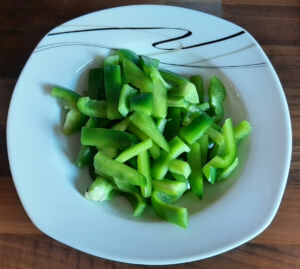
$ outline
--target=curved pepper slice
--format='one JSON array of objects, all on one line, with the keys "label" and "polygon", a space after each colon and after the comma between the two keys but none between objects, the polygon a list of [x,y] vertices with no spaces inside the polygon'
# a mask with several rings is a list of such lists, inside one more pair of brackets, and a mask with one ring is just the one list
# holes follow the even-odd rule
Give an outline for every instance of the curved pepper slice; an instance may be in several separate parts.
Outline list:
[{"label": "curved pepper slice", "polygon": [[224,148],[222,156],[217,155],[211,160],[203,167],[203,172],[207,179],[211,178],[210,177],[211,167],[214,168],[226,168],[231,165],[234,160],[236,157],[236,144],[234,134],[233,126],[231,118],[229,118],[225,120],[225,121],[222,132],[224,137]]},{"label": "curved pepper slice", "polygon": [[58,87],[54,87],[51,92],[51,96],[62,100],[64,105],[65,109],[69,109],[69,111],[66,115],[66,118],[63,127],[63,132],[65,135],[69,135],[75,132],[80,130],[80,128],[84,125],[88,118],[86,115],[84,115],[78,110],[77,105],[77,101],[80,97],[80,95],[79,95],[73,91],[66,89],[65,89]]},{"label": "curved pepper slice", "polygon": [[209,87],[209,92],[208,90],[209,96],[210,112],[214,118],[215,121],[218,122],[222,120],[224,115],[223,101],[225,100],[226,96],[226,90],[224,85],[216,76],[212,76]]},{"label": "curved pepper slice", "polygon": [[188,224],[188,213],[186,208],[173,205],[166,202],[165,201],[163,197],[162,193],[155,191],[153,192],[152,193],[151,198],[152,206],[156,214],[163,219],[171,223],[173,223],[183,228],[187,228]]},{"label": "curved pepper slice", "polygon": [[85,194],[85,198],[89,199],[89,200],[102,202],[108,200],[110,200],[113,194],[113,192],[116,188],[116,187],[113,183],[108,180],[103,178],[104,177],[97,176],[95,180],[92,184],[89,189]]},{"label": "curved pepper slice", "polygon": [[91,99],[88,97],[82,97],[78,99],[77,104],[79,111],[85,115],[92,117],[99,118],[106,118],[107,116],[107,110],[106,101],[102,100],[99,100]]}]

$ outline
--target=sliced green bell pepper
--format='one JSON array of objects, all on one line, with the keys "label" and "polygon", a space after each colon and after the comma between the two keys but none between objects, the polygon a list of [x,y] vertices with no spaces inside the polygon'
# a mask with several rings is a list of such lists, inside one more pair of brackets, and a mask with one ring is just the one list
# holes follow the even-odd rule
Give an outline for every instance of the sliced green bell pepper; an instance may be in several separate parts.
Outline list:
[{"label": "sliced green bell pepper", "polygon": [[203,113],[191,122],[188,126],[184,127],[180,130],[180,134],[182,138],[190,144],[192,144],[198,140],[209,128],[211,125],[213,121],[213,119],[205,114],[206,113]]},{"label": "sliced green bell pepper", "polygon": [[194,75],[196,76],[192,76],[191,75],[190,80],[196,87],[199,98],[199,103],[203,103],[204,101],[204,91],[203,80],[201,76],[199,75]]},{"label": "sliced green bell pepper", "polygon": [[166,203],[164,200],[162,193],[155,191],[153,192],[152,193],[151,198],[152,206],[156,214],[163,219],[171,223],[173,223],[183,228],[187,228],[188,224],[188,213],[186,208],[180,207]]},{"label": "sliced green bell pepper", "polygon": [[234,134],[233,126],[231,118],[227,118],[229,119],[226,119],[222,129],[222,131],[224,138],[224,149],[222,155],[222,156],[217,155],[206,164],[203,168],[203,172],[207,179],[211,178],[210,174],[211,170],[210,167],[215,168],[226,168],[230,165],[231,165],[234,160],[236,157],[236,144]]},{"label": "sliced green bell pepper", "polygon": [[136,53],[131,50],[127,49],[118,49],[116,53],[119,57],[120,58],[120,62],[122,62],[125,58],[129,60],[138,65],[139,61],[139,57]]},{"label": "sliced green bell pepper", "polygon": [[91,69],[89,70],[88,85],[88,90],[84,92],[84,96],[88,96],[92,99],[105,99],[106,94],[105,96],[104,77],[104,73],[103,68],[94,68],[96,69]]},{"label": "sliced green bell pepper", "polygon": [[124,58],[122,62],[124,77],[125,83],[129,83],[133,85],[134,87],[139,88],[142,93],[152,93],[153,89],[153,85],[149,77],[134,63],[126,58]]},{"label": "sliced green bell pepper", "polygon": [[187,159],[191,169],[191,173],[189,177],[189,181],[192,190],[201,200],[203,196],[203,179],[201,161],[201,148],[200,144],[196,142],[192,145],[191,146],[191,151],[187,153]]},{"label": "sliced green bell pepper", "polygon": [[122,116],[125,117],[126,117],[130,110],[130,106],[129,102],[130,98],[136,95],[137,95],[138,91],[129,85],[128,84],[124,84],[121,91],[119,100],[118,109]]},{"label": "sliced green bell pepper", "polygon": [[144,141],[130,147],[125,150],[121,153],[119,155],[115,160],[120,162],[123,163],[130,159],[151,148],[153,144],[151,139],[149,139]]},{"label": "sliced green bell pepper", "polygon": [[110,129],[100,128],[91,128],[83,127],[81,133],[81,144],[84,145],[111,148],[109,147],[118,148],[125,148],[137,143],[137,138],[134,136],[126,132],[118,131]]},{"label": "sliced green bell pepper", "polygon": [[164,137],[156,126],[151,116],[139,112],[135,112],[130,116],[129,117],[130,122],[133,124],[143,132],[150,138],[166,151],[169,151],[169,146],[167,142]]},{"label": "sliced green bell pepper", "polygon": [[168,120],[165,127],[164,133],[163,133],[168,142],[178,134],[180,129],[180,125],[181,109],[176,107],[169,107],[168,109],[168,113],[167,118]]},{"label": "sliced green bell pepper", "polygon": [[153,97],[151,93],[142,93],[131,97],[129,100],[130,107],[130,111],[132,111],[141,112],[150,116],[152,114],[153,102]]},{"label": "sliced green bell pepper", "polygon": [[121,72],[121,68],[119,64],[119,58],[116,54],[115,56],[110,56],[105,59],[104,64],[104,80],[106,96],[107,108],[107,117],[112,120],[114,119],[118,119],[122,118],[122,116],[119,112],[118,107],[119,99],[122,86]]},{"label": "sliced green bell pepper", "polygon": [[106,101],[102,100],[99,100],[91,99],[88,97],[82,97],[78,99],[77,106],[79,110],[81,113],[90,117],[101,118],[106,118],[107,116],[107,110]]},{"label": "sliced green bell pepper", "polygon": [[101,174],[121,180],[124,184],[129,184],[139,186],[145,186],[146,184],[146,180],[144,176],[136,170],[124,164],[114,160],[107,157],[99,151],[95,156],[94,160],[94,164],[95,170],[97,174]]},{"label": "sliced green bell pepper", "polygon": [[79,95],[73,91],[66,89],[65,89],[58,87],[54,87],[51,92],[51,96],[59,99],[63,101],[64,108],[69,110],[66,115],[66,118],[62,130],[65,135],[69,135],[75,132],[80,130],[80,128],[84,125],[88,118],[88,117],[80,112],[77,107],[77,101],[80,97],[80,95]]},{"label": "sliced green bell pepper", "polygon": [[224,112],[223,103],[226,97],[226,90],[224,85],[216,76],[212,76],[211,81],[210,79],[209,92],[208,90],[209,96],[210,112],[216,122],[218,122],[222,120],[224,116]]},{"label": "sliced green bell pepper", "polygon": [[137,161],[138,171],[142,174],[143,174],[146,179],[146,184],[143,186],[141,186],[141,190],[143,197],[150,197],[152,192],[152,180],[151,175],[150,160],[148,151],[142,151],[137,157]]},{"label": "sliced green bell pepper", "polygon": [[169,83],[173,86],[170,91],[170,94],[177,96],[182,96],[187,102],[194,103],[199,103],[199,99],[198,95],[197,90],[194,84],[192,83],[187,79],[177,74],[167,70],[164,70],[160,69],[160,72],[163,78]]},{"label": "sliced green bell pepper", "polygon": [[97,177],[90,187],[88,191],[85,194],[85,198],[89,199],[89,200],[102,202],[108,200],[110,200],[113,194],[113,192],[116,188],[116,187],[113,183],[108,180],[103,178],[104,177],[97,176]]},{"label": "sliced green bell pepper", "polygon": [[182,175],[186,178],[188,178],[191,172],[191,168],[189,164],[189,163],[186,162],[182,160],[178,159],[175,159],[171,161],[169,165],[169,172],[177,174]]},{"label": "sliced green bell pepper", "polygon": [[[128,131],[137,137],[142,141],[148,140],[150,138],[138,128],[134,125],[133,124],[129,124],[128,129]],[[160,147],[156,143],[152,141],[153,143],[152,147],[149,149],[151,156],[155,159],[157,159],[159,157],[160,153]]]}]

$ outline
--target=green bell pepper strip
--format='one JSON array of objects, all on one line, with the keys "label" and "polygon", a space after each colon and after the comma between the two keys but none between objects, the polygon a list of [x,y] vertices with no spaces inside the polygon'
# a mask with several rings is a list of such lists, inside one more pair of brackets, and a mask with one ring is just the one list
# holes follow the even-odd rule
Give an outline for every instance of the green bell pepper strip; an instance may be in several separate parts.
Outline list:
[{"label": "green bell pepper strip", "polygon": [[78,110],[77,105],[77,100],[81,97],[78,94],[70,90],[61,88],[59,87],[53,87],[51,92],[51,96],[62,100],[64,108],[69,110],[66,115],[65,121],[62,130],[65,135],[69,135],[75,132],[80,130],[80,128],[84,125],[88,118],[86,115],[84,115]]},{"label": "green bell pepper strip", "polygon": [[[92,164],[94,156],[96,153],[97,152],[95,148],[93,147],[82,145],[81,146],[81,147],[75,163],[78,167],[84,167],[84,166]],[[88,118],[90,119],[86,122],[85,127],[90,127],[88,128],[96,127],[97,125],[97,120],[94,118]]]},{"label": "green bell pepper strip", "polygon": [[122,118],[122,116],[119,112],[118,107],[119,99],[122,86],[121,69],[120,65],[118,64],[119,58],[116,54],[115,56],[110,56],[105,59],[104,64],[104,82],[106,95],[107,109],[107,117],[112,120],[114,119],[118,119]]},{"label": "green bell pepper strip", "polygon": [[168,142],[178,134],[180,129],[180,125],[181,109],[176,107],[169,107],[168,109],[168,113],[167,117],[168,121],[166,124],[165,129],[163,135],[164,133],[164,135]]},{"label": "green bell pepper strip", "polygon": [[118,189],[120,194],[129,200],[130,203],[133,208],[133,216],[138,217],[142,215],[145,210],[147,203],[145,199],[140,193],[137,187],[124,182],[124,181],[117,178],[116,178],[112,181],[114,181]]},{"label": "green bell pepper strip", "polygon": [[125,58],[122,60],[123,71],[125,83],[129,83],[133,85],[134,87],[139,88],[142,93],[152,93],[153,89],[153,85],[150,79],[136,64],[129,60]]},{"label": "green bell pepper strip", "polygon": [[140,63],[145,73],[150,76],[150,74],[153,70],[158,68],[159,64],[159,60],[147,57],[148,56],[140,56]]},{"label": "green bell pepper strip", "polygon": [[210,112],[216,122],[222,121],[224,114],[223,104],[222,104],[226,97],[226,91],[225,87],[221,81],[215,76],[212,76],[212,77],[210,81],[209,90],[208,92],[209,96]]},{"label": "green bell pepper strip", "polygon": [[189,104],[189,103],[185,101],[184,97],[180,96],[168,95],[168,107],[175,107],[184,108],[188,108]]},{"label": "green bell pepper strip", "polygon": [[198,140],[209,128],[211,125],[213,121],[213,119],[205,114],[206,113],[203,113],[191,122],[188,126],[184,127],[180,130],[180,134],[182,138],[190,144],[192,144]]},{"label": "green bell pepper strip", "polygon": [[167,113],[167,87],[169,86],[164,80],[158,70],[159,61],[145,56],[141,56],[140,58],[140,62],[142,66],[144,71],[151,79],[153,84],[153,88],[152,92],[153,96],[153,103],[152,116],[158,118],[165,118]]},{"label": "green bell pepper strip", "polygon": [[186,185],[186,189],[190,189],[190,184],[188,178],[186,178],[182,175],[181,175],[174,173],[170,172],[170,174],[176,181],[185,183]]},{"label": "green bell pepper strip", "polygon": [[198,140],[199,145],[200,143],[201,157],[201,163],[203,167],[207,161],[208,147],[208,136],[209,135],[205,134]]},{"label": "green bell pepper strip", "polygon": [[145,186],[146,184],[146,180],[144,176],[136,170],[124,164],[114,160],[107,157],[99,151],[95,156],[94,160],[94,164],[95,170],[97,174],[103,174],[110,177],[116,178],[120,180],[125,184],[129,184],[139,186]]},{"label": "green bell pepper strip", "polygon": [[131,50],[127,49],[119,49],[119,51],[118,49],[116,53],[119,57],[121,63],[125,58],[131,61],[136,64],[140,63],[139,62],[139,57],[136,53]]},{"label": "green bell pepper strip", "polygon": [[183,194],[186,190],[186,184],[183,182],[166,179],[162,179],[164,180],[153,180],[152,183],[154,191],[160,192],[170,196],[170,201],[173,202],[177,201]]},{"label": "green bell pepper strip", "polygon": [[210,177],[210,167],[215,168],[226,168],[230,165],[231,165],[234,160],[236,157],[236,144],[234,134],[233,126],[231,118],[227,118],[229,119],[226,119],[222,129],[222,131],[224,138],[224,149],[222,155],[222,156],[217,155],[206,164],[203,168],[203,172],[207,179],[211,178]]},{"label": "green bell pepper strip", "polygon": [[109,147],[118,148],[123,148],[131,146],[137,143],[137,138],[134,136],[126,132],[118,131],[109,129],[101,128],[91,128],[83,127],[81,133],[81,144],[84,145],[111,148]]},{"label": "green bell pepper strip", "polygon": [[[134,125],[133,124],[129,124],[128,129],[128,131],[137,137],[142,141],[149,139],[150,138]],[[159,157],[160,153],[160,148],[154,141],[153,144],[151,148],[149,149],[151,156],[155,159],[157,159]]]},{"label": "green bell pepper strip", "polygon": [[123,131],[123,132],[126,131],[129,125],[129,123],[130,123],[128,118],[125,118],[125,119],[117,123],[111,127],[112,130]]},{"label": "green bell pepper strip", "polygon": [[176,136],[176,137],[172,139],[169,143],[170,150],[169,153],[164,151],[162,151],[159,157],[160,158],[157,158],[153,164],[152,169],[152,177],[155,179],[160,180],[164,178],[168,171],[170,162],[175,159],[184,152],[186,152],[190,151],[190,149],[180,138]]},{"label": "green bell pepper strip", "polygon": [[118,105],[118,109],[122,116],[125,117],[126,117],[130,110],[130,108],[129,99],[134,96],[137,95],[138,91],[129,85],[128,84],[124,84],[121,91]]},{"label": "green bell pepper strip", "polygon": [[142,67],[144,71],[152,80],[155,78],[159,79],[163,84],[165,88],[169,89],[170,87],[171,89],[171,85],[165,81],[158,69],[159,64],[159,60],[157,59],[150,58],[146,56],[140,56],[140,64]]},{"label": "green bell pepper strip", "polygon": [[186,110],[186,113],[182,121],[182,125],[185,126],[189,125],[194,119],[201,115],[201,114],[209,109],[209,103],[205,102],[206,103],[198,104],[189,104]]},{"label": "green bell pepper strip", "polygon": [[147,206],[147,203],[145,199],[138,191],[133,191],[135,192],[128,192],[123,194],[127,197],[131,204],[133,208],[133,216],[136,217],[140,217],[144,212]]},{"label": "green bell pepper strip", "polygon": [[110,181],[99,176],[97,176],[97,177],[90,187],[88,191],[85,194],[85,198],[89,200],[101,202],[105,201],[110,200],[113,194],[113,192],[116,188],[116,186],[111,182]]},{"label": "green bell pepper strip", "polygon": [[211,127],[218,131],[221,131],[222,129],[222,127],[216,123],[214,122],[213,122]]},{"label": "green bell pepper strip", "polygon": [[115,158],[117,155],[117,148],[112,147],[100,146],[102,147],[98,147],[98,151],[99,149],[102,153],[103,154],[109,158]]},{"label": "green bell pepper strip", "polygon": [[167,101],[167,89],[160,77],[160,72],[156,69],[151,72],[150,76],[152,80],[153,84],[153,93],[152,91],[153,97],[153,105],[152,116],[158,118],[165,118],[167,114],[167,110],[168,106]]},{"label": "green bell pepper strip", "polygon": [[204,101],[204,91],[203,80],[201,76],[199,75],[194,75],[196,76],[192,76],[191,75],[190,80],[196,87],[199,98],[199,103],[203,103]]},{"label": "green bell pepper strip", "polygon": [[224,143],[224,139],[223,135],[213,128],[211,127],[206,131],[208,132],[206,132],[209,138],[215,143],[219,146],[220,146]]},{"label": "green bell pepper strip", "polygon": [[173,86],[170,91],[170,94],[184,97],[187,102],[194,103],[199,103],[199,99],[198,95],[197,90],[194,84],[192,83],[187,79],[177,74],[167,70],[164,70],[160,69],[160,72],[163,78],[169,83]]},{"label": "green bell pepper strip", "polygon": [[129,100],[130,111],[134,111],[141,112],[150,116],[152,114],[153,102],[153,97],[151,93],[142,93],[131,97]]},{"label": "green bell pepper strip", "polygon": [[147,150],[142,152],[137,156],[137,161],[138,171],[142,174],[143,174],[146,179],[146,184],[143,186],[141,186],[141,192],[144,198],[145,197],[146,198],[151,196],[152,190],[152,180],[151,175],[150,160],[148,151]]},{"label": "green bell pepper strip", "polygon": [[148,140],[141,142],[128,148],[121,153],[119,155],[115,160],[120,162],[123,163],[130,159],[151,148],[153,144],[151,139],[148,139]]},{"label": "green bell pepper strip", "polygon": [[229,177],[230,175],[235,169],[238,165],[239,162],[238,157],[236,157],[232,164],[226,168],[224,169],[220,169],[220,171],[218,171],[216,181],[220,181],[225,179]]},{"label": "green bell pepper strip", "polygon": [[189,164],[191,168],[191,173],[189,177],[189,180],[192,191],[196,194],[198,198],[202,199],[203,195],[203,178],[201,162],[201,148],[200,144],[196,142],[192,145],[191,146],[191,151],[187,153],[187,159]]},{"label": "green bell pepper strip", "polygon": [[169,165],[169,171],[176,174],[182,175],[186,178],[188,178],[191,172],[190,164],[182,160],[178,159],[175,159],[171,161]]},{"label": "green bell pepper strip", "polygon": [[84,96],[88,96],[92,99],[105,99],[106,94],[105,96],[104,79],[104,73],[103,68],[94,68],[96,69],[91,69],[89,70],[88,85],[88,90],[84,92]]},{"label": "green bell pepper strip", "polygon": [[160,132],[163,133],[167,122],[167,119],[165,118],[158,118],[156,121],[156,125]]},{"label": "green bell pepper strip", "polygon": [[237,143],[245,137],[250,134],[251,130],[251,126],[249,122],[247,121],[242,121],[234,127],[234,133],[235,139]]},{"label": "green bell pepper strip", "polygon": [[155,142],[162,148],[166,151],[168,152],[169,150],[169,146],[167,142],[162,134],[156,126],[151,116],[138,112],[134,112],[129,118],[130,122],[145,133],[145,134]]},{"label": "green bell pepper strip", "polygon": [[159,192],[156,191],[152,192],[151,198],[152,206],[156,214],[161,218],[171,223],[173,223],[183,228],[187,228],[188,224],[188,213],[186,208],[180,207],[166,203],[163,198],[163,195]]},{"label": "green bell pepper strip", "polygon": [[81,113],[90,117],[101,118],[106,118],[107,116],[107,110],[106,101],[102,100],[99,100],[91,99],[88,97],[82,97],[78,99],[77,106],[79,110]]}]

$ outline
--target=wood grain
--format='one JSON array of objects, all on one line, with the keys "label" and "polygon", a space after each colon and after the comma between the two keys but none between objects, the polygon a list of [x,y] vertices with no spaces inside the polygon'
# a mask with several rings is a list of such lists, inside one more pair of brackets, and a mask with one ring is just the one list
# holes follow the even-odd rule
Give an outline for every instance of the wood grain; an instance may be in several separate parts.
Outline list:
[{"label": "wood grain", "polygon": [[30,221],[21,204],[12,181],[7,158],[6,139],[6,122],[8,107],[16,80],[30,54],[42,36],[55,26],[74,17],[96,10],[116,6],[139,3],[176,5],[196,9],[220,16],[239,24],[251,33],[263,47],[275,68],[283,85],[289,106],[293,125],[293,151],[291,168],[286,190],[279,210],[271,225],[260,235],[246,244],[224,254],[204,260],[183,265],[169,266],[167,268],[288,268],[300,268],[300,89],[300,35],[300,2],[296,0],[227,0],[223,1],[217,0],[155,1],[113,0],[109,1],[53,0],[33,0],[29,1],[13,0],[11,1],[0,1],[0,176],[0,269],[19,268],[118,268],[150,268],[145,266],[130,265],[109,261],[91,256],[63,245],[42,234]]}]

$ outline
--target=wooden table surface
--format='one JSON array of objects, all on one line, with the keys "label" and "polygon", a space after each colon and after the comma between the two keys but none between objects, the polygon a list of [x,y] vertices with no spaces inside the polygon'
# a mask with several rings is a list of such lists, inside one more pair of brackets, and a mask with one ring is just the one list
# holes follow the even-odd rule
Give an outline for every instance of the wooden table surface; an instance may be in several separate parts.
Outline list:
[{"label": "wooden table surface", "polygon": [[300,268],[300,85],[300,0],[227,0],[223,1],[215,0],[201,0],[172,1],[154,0],[150,1],[118,0],[103,1],[91,0],[87,1],[75,0],[12,0],[10,1],[0,1],[0,268],[6,269],[13,268],[140,268],[144,266],[130,265],[110,261],[88,255],[61,244],[42,234],[29,220],[19,200],[12,180],[8,162],[6,146],[6,124],[7,112],[12,92],[19,74],[27,59],[39,40],[52,28],[70,19],[89,12],[122,5],[143,3],[176,5],[207,12],[227,19],[247,29],[259,42],[271,60],[280,78],[288,101],[292,119],[293,129],[293,152],[291,168],[287,185],[280,208],[272,224],[259,236],[247,243],[235,249],[221,255],[200,261],[187,264],[170,266],[170,268]]}]

